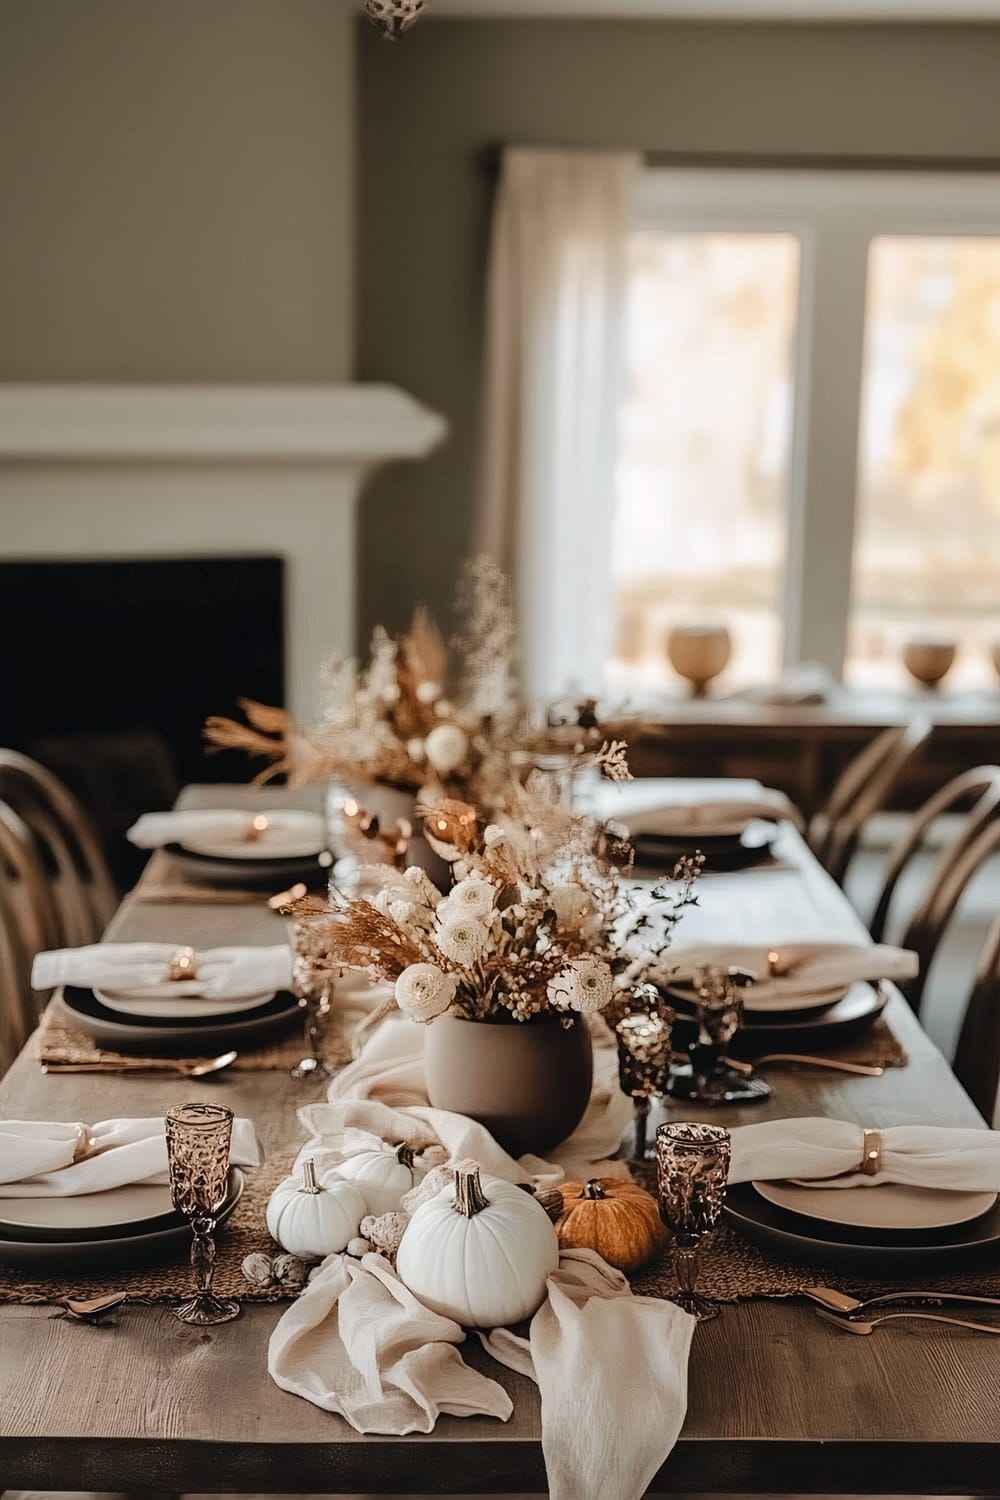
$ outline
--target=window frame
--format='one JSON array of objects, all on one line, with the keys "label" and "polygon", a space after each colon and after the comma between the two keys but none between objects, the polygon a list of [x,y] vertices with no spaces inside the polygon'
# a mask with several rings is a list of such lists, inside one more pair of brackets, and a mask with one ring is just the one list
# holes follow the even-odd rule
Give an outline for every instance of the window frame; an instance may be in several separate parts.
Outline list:
[{"label": "window frame", "polygon": [[785,666],[816,660],[838,678],[842,677],[847,645],[858,485],[858,444],[869,245],[877,236],[1000,236],[1000,173],[915,170],[879,167],[868,169],[697,167],[648,167],[638,178],[631,220],[633,231],[692,232],[711,230],[794,234],[800,244],[800,274],[792,410],[792,434],[786,516],[787,542],[782,604]]}]

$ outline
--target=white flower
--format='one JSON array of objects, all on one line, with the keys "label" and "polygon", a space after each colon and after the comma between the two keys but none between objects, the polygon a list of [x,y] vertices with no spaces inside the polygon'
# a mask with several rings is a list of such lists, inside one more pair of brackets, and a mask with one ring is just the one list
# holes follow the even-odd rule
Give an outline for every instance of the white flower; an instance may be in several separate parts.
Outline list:
[{"label": "white flower", "polygon": [[493,908],[496,895],[496,888],[491,881],[476,876],[470,875],[457,882],[442,905],[448,908],[448,918],[467,916],[481,918],[487,916]]},{"label": "white flower", "polygon": [[425,742],[419,737],[410,738],[406,743],[406,752],[409,760],[415,764],[421,764],[425,758]]},{"label": "white flower", "polygon": [[442,723],[435,726],[427,735],[425,741],[425,751],[428,762],[439,775],[446,776],[458,768],[465,760],[468,754],[469,746],[467,737],[463,730],[455,724]]},{"label": "white flower", "polygon": [[455,976],[447,974],[435,965],[428,963],[418,963],[405,968],[397,979],[395,986],[395,998],[399,1009],[416,1021],[428,1022],[448,1009],[453,1001],[458,982]]},{"label": "white flower", "polygon": [[585,958],[574,961],[551,981],[546,989],[549,1001],[556,1009],[569,1010],[587,1013],[600,1011],[609,1003],[613,992],[613,976],[608,966],[601,959]]},{"label": "white flower", "polygon": [[548,892],[548,903],[555,913],[558,927],[564,931],[575,932],[592,929],[597,914],[593,896],[582,886],[575,883],[568,883],[554,888]]},{"label": "white flower", "polygon": [[460,917],[448,921],[438,929],[435,938],[438,948],[449,959],[464,966],[472,964],[480,957],[486,944],[488,933],[482,923],[476,918]]},{"label": "white flower", "polygon": [[484,831],[484,845],[489,848],[499,845],[509,837],[506,832],[499,824],[488,824]]},{"label": "white flower", "polygon": [[420,704],[432,705],[440,698],[442,690],[441,684],[430,681],[422,681],[416,686],[415,695]]}]

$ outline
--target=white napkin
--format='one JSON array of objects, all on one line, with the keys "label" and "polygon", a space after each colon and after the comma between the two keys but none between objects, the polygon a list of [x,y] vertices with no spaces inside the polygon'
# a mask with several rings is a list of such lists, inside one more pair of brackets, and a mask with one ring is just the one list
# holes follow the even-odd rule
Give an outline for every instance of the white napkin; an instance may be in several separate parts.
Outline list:
[{"label": "white napkin", "polygon": [[639,778],[632,782],[600,789],[594,798],[599,815],[626,824],[633,839],[645,836],[676,837],[739,830],[755,818],[801,821],[799,814],[785,794],[751,779],[723,781],[704,778]]},{"label": "white napkin", "polygon": [[218,998],[236,997],[289,988],[292,977],[292,953],[287,944],[266,947],[246,946],[195,951],[196,978],[175,982],[166,978],[168,967],[181,944],[145,943],[101,943],[79,948],[47,951],[36,956],[32,970],[32,987],[43,991],[63,984],[128,993],[137,997],[204,996]]},{"label": "white napkin", "polygon": [[[70,1196],[103,1191],[128,1184],[168,1182],[165,1125],[162,1117],[105,1120],[88,1127],[80,1123],[0,1120],[0,1197]],[[238,1117],[233,1123],[230,1160],[236,1166],[258,1166],[260,1155],[252,1121]]]},{"label": "white napkin", "polygon": [[[619,1087],[616,1042],[606,1025],[598,1017],[591,1027],[594,1051],[594,1082],[588,1111],[572,1137],[553,1150],[551,1161],[527,1155],[516,1162],[498,1146],[486,1129],[462,1115],[430,1107],[423,1072],[424,1028],[399,1014],[389,1016],[370,1037],[358,1060],[341,1071],[327,1089],[331,1105],[347,1106],[351,1124],[398,1140],[405,1137],[381,1132],[371,1105],[387,1106],[428,1127],[453,1158],[473,1157],[489,1172],[510,1181],[532,1180],[539,1185],[594,1175],[629,1176],[624,1162],[606,1160],[618,1149],[634,1109]],[[344,1128],[344,1113],[320,1116],[311,1113],[307,1128],[324,1137]],[[316,1140],[319,1149],[327,1142]]]},{"label": "white napkin", "polygon": [[[918,973],[917,954],[893,946],[868,943],[810,943],[778,946],[772,948],[715,944],[673,946],[656,966],[656,977],[663,983],[689,983],[698,968],[707,964],[723,967],[736,965],[761,976],[748,995],[747,1004],[804,998],[834,986],[846,988],[854,982],[884,979],[903,982]],[[780,973],[768,978],[769,954]]]},{"label": "white napkin", "polygon": [[150,849],[191,840],[227,842],[247,837],[252,829],[254,818],[261,815],[267,817],[269,826],[276,831],[310,830],[314,824],[321,833],[325,826],[321,815],[288,809],[273,810],[266,809],[231,810],[221,809],[191,809],[143,814],[128,831],[127,838],[139,848]]},{"label": "white napkin", "polygon": [[432,1431],[439,1413],[461,1416],[489,1415],[506,1421],[514,1408],[503,1386],[467,1366],[456,1347],[466,1336],[460,1325],[427,1309],[405,1288],[385,1258],[370,1252],[359,1262],[341,1254],[325,1259],[297,1301],[285,1312],[272,1333],[268,1350],[268,1370],[276,1385],[346,1419],[358,1432],[394,1435]]},{"label": "white napkin", "polygon": [[953,1190],[1000,1191],[1000,1133],[986,1129],[927,1126],[891,1126],[881,1130],[883,1170],[875,1177],[855,1171],[862,1158],[863,1128],[850,1122],[813,1117],[767,1121],[732,1129],[732,1154],[729,1181],[734,1183],[754,1180],[791,1180],[818,1187],[871,1187],[889,1183]]},{"label": "white napkin", "polygon": [[527,1339],[503,1328],[482,1336],[484,1347],[500,1362],[537,1381],[541,1398],[542,1445],[551,1500],[639,1500],[676,1443],[686,1414],[688,1358],[695,1320],[670,1301],[632,1295],[627,1278],[589,1249],[562,1253],[558,1270],[548,1278],[548,1298],[531,1321]]}]

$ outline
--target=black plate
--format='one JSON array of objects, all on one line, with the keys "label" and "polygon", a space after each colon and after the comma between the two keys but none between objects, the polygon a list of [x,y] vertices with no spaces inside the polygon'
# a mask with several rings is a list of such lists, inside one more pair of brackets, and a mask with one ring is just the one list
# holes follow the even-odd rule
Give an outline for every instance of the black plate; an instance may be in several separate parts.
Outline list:
[{"label": "black plate", "polygon": [[785,1260],[855,1270],[869,1276],[898,1273],[903,1274],[935,1267],[948,1267],[995,1253],[1000,1242],[1000,1200],[985,1214],[965,1224],[907,1234],[820,1223],[770,1205],[748,1182],[729,1187],[723,1212],[724,1219],[739,1235]]},{"label": "black plate", "polygon": [[288,1026],[298,1012],[298,1002],[289,992],[280,992],[269,1001],[236,1015],[203,1017],[198,1020],[132,1016],[127,1017],[102,1005],[90,989],[67,987],[63,992],[63,1002],[76,1025],[103,1048],[119,1052],[182,1057],[202,1057],[232,1049],[257,1045]]},{"label": "black plate", "polygon": [[682,858],[701,852],[704,856],[704,871],[722,872],[751,867],[770,858],[778,830],[774,823],[755,818],[740,834],[710,835],[697,835],[682,837],[647,834],[639,834],[632,840],[636,866],[641,869],[653,868],[668,871]]},{"label": "black plate", "polygon": [[[871,1027],[888,1004],[888,993],[865,983],[852,985],[841,1000],[816,1011],[785,1013],[745,1013],[745,1024],[729,1049],[734,1056],[751,1060],[754,1056],[773,1051],[794,1051],[814,1053],[849,1041]],[[665,999],[678,1010],[674,1033],[675,1047],[683,1051],[695,1034],[695,1020],[678,1008],[684,1002],[664,991]]]},{"label": "black plate", "polygon": [[271,887],[278,889],[299,882],[315,885],[325,885],[333,859],[325,850],[315,855],[269,860],[204,855],[175,844],[164,846],[167,853],[193,877],[212,884],[234,884],[248,888]]}]

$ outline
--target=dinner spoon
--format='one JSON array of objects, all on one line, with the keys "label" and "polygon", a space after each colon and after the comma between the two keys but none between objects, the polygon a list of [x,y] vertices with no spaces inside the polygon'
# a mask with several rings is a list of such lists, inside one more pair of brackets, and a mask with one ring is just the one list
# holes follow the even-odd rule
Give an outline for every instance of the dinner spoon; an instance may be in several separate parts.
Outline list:
[{"label": "dinner spoon", "polygon": [[212,1076],[229,1068],[238,1059],[239,1053],[234,1049],[215,1058],[194,1063],[179,1061],[167,1063],[161,1066],[109,1067],[96,1063],[73,1064],[56,1062],[43,1064],[43,1071],[51,1074],[60,1073],[118,1074],[124,1076],[175,1075],[187,1078],[197,1079]]}]

